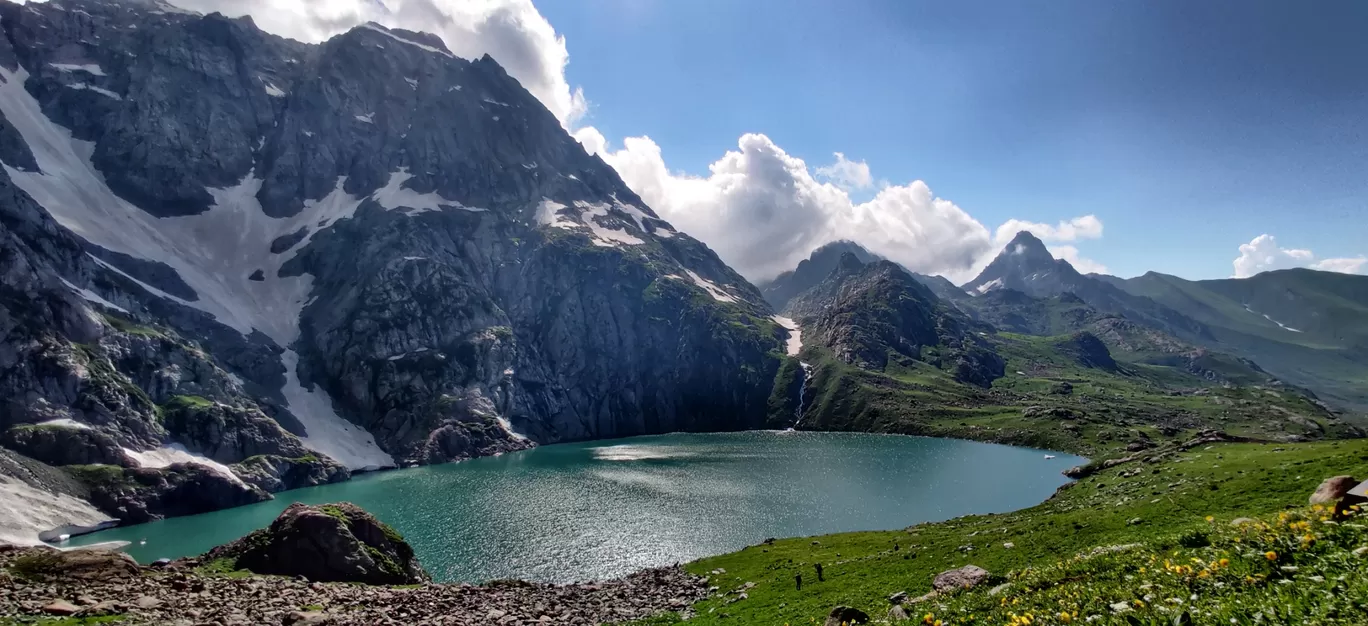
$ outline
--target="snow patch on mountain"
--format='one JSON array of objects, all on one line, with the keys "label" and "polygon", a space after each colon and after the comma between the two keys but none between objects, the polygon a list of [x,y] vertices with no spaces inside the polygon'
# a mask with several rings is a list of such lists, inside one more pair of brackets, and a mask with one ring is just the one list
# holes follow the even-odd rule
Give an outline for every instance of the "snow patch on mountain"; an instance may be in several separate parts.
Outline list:
[{"label": "snow patch on mountain", "polygon": [[283,98],[287,96],[287,93],[275,85],[269,82],[265,82],[264,85],[265,93],[269,96],[277,98]]},{"label": "snow patch on mountain", "polygon": [[619,244],[636,245],[644,244],[644,241],[630,234],[623,229],[616,229],[603,226],[596,219],[609,216],[610,205],[606,203],[593,203],[582,201],[575,201],[575,207],[582,209],[581,218],[582,223],[590,229],[594,236],[593,243],[598,246],[605,247],[615,247]]},{"label": "snow patch on mountain", "polygon": [[49,66],[65,73],[82,72],[95,76],[102,77],[108,76],[98,64],[89,63],[85,64],[57,63],[49,63]]},{"label": "snow patch on mountain", "polygon": [[73,83],[64,85],[65,87],[77,90],[88,90],[110,98],[116,100],[122,101],[123,100],[122,96],[112,91],[102,88],[84,83]]},{"label": "snow patch on mountain", "polygon": [[426,51],[431,52],[445,56],[449,58],[457,58],[448,51],[400,37],[383,26],[373,22],[369,22],[359,27],[379,33],[398,42],[413,46]]},{"label": "snow patch on mountain", "polygon": [[185,463],[203,466],[239,484],[244,484],[241,480],[230,468],[207,457],[189,451],[183,445],[174,443],[148,451],[139,451],[127,448],[123,449],[125,454],[129,456],[139,467],[148,468],[162,468],[179,463]]},{"label": "snow patch on mountain", "polygon": [[128,313],[127,309],[114,304],[105,299],[98,294],[92,291],[75,285],[63,278],[62,281],[66,286],[88,301],[124,313]]},{"label": "snow patch on mountain", "polygon": [[1260,315],[1267,320],[1275,324],[1285,330],[1292,332],[1302,333],[1303,331],[1286,325],[1279,321],[1274,319],[1268,315],[1253,310],[1248,305],[1244,305],[1245,310],[1253,314]]},{"label": "snow patch on mountain", "polygon": [[691,270],[685,269],[686,273],[694,284],[702,288],[706,291],[716,300],[722,302],[734,303],[738,300],[716,284],[708,280],[703,278]]},{"label": "snow patch on mountain", "polygon": [[86,502],[68,495],[36,489],[21,481],[7,476],[0,475],[0,544],[26,545],[40,545],[39,533],[66,525],[95,526],[109,518]]},{"label": "snow patch on mountain", "polygon": [[297,376],[298,354],[293,350],[287,350],[281,357],[286,369],[286,384],[282,390],[291,411],[299,420],[306,430],[306,436],[299,437],[306,447],[326,455],[354,470],[371,470],[396,466],[393,457],[381,450],[370,433],[337,415],[327,394],[320,388],[304,389]]},{"label": "snow patch on mountain", "polygon": [[999,278],[988,282],[978,287],[973,291],[978,295],[982,295],[994,289],[1001,287],[1003,284],[1003,280]]},{"label": "snow patch on mountain", "polygon": [[403,187],[404,183],[413,177],[406,167],[391,174],[385,186],[377,190],[371,197],[387,210],[404,210],[409,216],[431,211],[440,211],[444,208],[454,208],[474,212],[484,212],[484,208],[467,207],[456,201],[447,199],[436,193],[420,193]]},{"label": "snow patch on mountain", "polygon": [[[50,121],[23,87],[26,71],[10,72],[0,66],[0,111],[18,130],[33,153],[41,172],[26,172],[5,166],[12,180],[63,225],[90,242],[107,249],[170,266],[200,297],[195,301],[185,301],[138,281],[151,293],[201,310],[245,335],[256,329],[286,348],[298,337],[300,316],[312,286],[312,276],[279,277],[279,270],[289,257],[270,253],[271,241],[308,225],[309,233],[293,249],[304,246],[317,233],[353,215],[363,200],[344,192],[345,177],[340,177],[332,193],[320,200],[307,200],[298,215],[276,219],[266,215],[256,197],[263,182],[250,174],[234,187],[208,190],[215,203],[200,215],[157,218],[115,195],[91,162],[94,144],[73,139],[70,132]],[[328,428],[357,429],[336,415],[322,391],[295,394],[289,409],[302,423],[315,425],[311,440],[326,442]],[[393,461],[367,436],[369,448],[361,443],[340,448],[365,462],[358,466],[339,456],[334,459],[354,467],[393,465]],[[293,362],[285,362],[290,378],[297,387]],[[247,277],[261,269],[265,280],[252,282]],[[97,258],[102,265],[129,278],[128,274]],[[314,450],[332,456],[326,448],[310,446]]]},{"label": "snow patch on mountain", "polygon": [[771,319],[790,332],[786,340],[786,353],[790,356],[796,356],[800,352],[803,345],[801,337],[802,333],[801,330],[793,319],[775,315]]},{"label": "snow patch on mountain", "polygon": [[92,428],[88,425],[69,418],[59,418],[38,423],[37,426],[48,427],[52,427],[67,428],[79,430],[88,430]]}]

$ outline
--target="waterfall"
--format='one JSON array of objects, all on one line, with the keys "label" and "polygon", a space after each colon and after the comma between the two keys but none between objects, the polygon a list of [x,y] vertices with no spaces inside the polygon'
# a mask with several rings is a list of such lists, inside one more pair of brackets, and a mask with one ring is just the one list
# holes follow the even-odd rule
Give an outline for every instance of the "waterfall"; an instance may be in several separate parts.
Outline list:
[{"label": "waterfall", "polygon": [[810,377],[811,364],[800,362],[800,381],[799,400],[798,405],[795,411],[795,421],[793,425],[790,429],[796,428],[801,421],[803,414],[807,379]]}]

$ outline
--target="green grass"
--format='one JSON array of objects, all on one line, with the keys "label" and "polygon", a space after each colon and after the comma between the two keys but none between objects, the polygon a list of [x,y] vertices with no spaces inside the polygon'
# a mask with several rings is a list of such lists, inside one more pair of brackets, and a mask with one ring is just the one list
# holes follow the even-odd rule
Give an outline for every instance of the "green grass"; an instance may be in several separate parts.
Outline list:
[{"label": "green grass", "polygon": [[247,578],[255,575],[251,571],[237,568],[237,562],[235,558],[229,558],[225,557],[211,560],[200,564],[194,571],[202,575],[231,578]]},{"label": "green grass", "polygon": [[168,399],[163,408],[169,410],[206,410],[215,406],[214,402],[203,397],[191,395],[177,395]]},{"label": "green grass", "polygon": [[112,615],[110,616],[88,617],[73,617],[49,618],[45,617],[27,618],[0,618],[0,626],[91,626],[101,624],[112,624],[126,621],[126,616],[120,615]]},{"label": "green grass", "polygon": [[165,334],[154,328],[137,324],[130,321],[114,315],[106,313],[102,313],[102,317],[109,326],[123,333],[137,335],[147,337],[164,338]]},{"label": "green grass", "polygon": [[[1071,556],[1105,546],[1140,543],[1136,559],[1180,549],[1182,559],[1228,549],[1229,536],[1215,537],[1210,548],[1178,548],[1178,537],[1193,531],[1212,532],[1211,515],[1222,532],[1233,518],[1273,515],[1288,507],[1302,504],[1324,477],[1341,474],[1368,475],[1368,440],[1354,440],[1287,445],[1257,444],[1223,444],[1174,454],[1155,463],[1133,463],[1105,470],[1070,486],[1042,505],[1008,514],[973,516],[896,530],[786,539],[691,563],[686,568],[727,592],[755,582],[742,601],[730,593],[698,603],[689,624],[807,624],[821,621],[831,608],[844,603],[880,617],[888,610],[887,596],[902,590],[914,597],[930,590],[930,581],[939,572],[973,563],[1001,576],[1030,582],[1053,576],[1057,583],[1077,577],[1080,583],[1096,578],[1096,599],[1108,599],[1126,580],[1103,579],[1099,567],[1066,562]],[[961,606],[984,613],[985,599],[965,597]],[[1302,605],[1314,604],[1318,587],[1299,590]],[[1025,582],[1019,592],[1036,594],[1045,583]],[[826,581],[817,583],[813,564],[823,563]],[[1056,596],[1045,594],[1026,601],[1043,606]],[[1274,588],[1259,597],[1275,598],[1290,591]],[[794,574],[803,574],[803,591],[795,591]],[[1115,556],[1095,563],[1119,563],[1130,556]],[[1327,565],[1325,571],[1339,571],[1348,565]],[[664,616],[651,624],[673,624]],[[1249,563],[1234,571],[1253,571]],[[1137,476],[1120,477],[1138,468]],[[1075,585],[1069,593],[1084,593]]]}]

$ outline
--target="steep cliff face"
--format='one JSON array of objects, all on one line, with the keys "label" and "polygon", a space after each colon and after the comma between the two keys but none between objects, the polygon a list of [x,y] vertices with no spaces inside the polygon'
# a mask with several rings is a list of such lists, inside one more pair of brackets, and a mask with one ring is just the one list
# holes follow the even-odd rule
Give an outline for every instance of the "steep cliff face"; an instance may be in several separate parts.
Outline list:
[{"label": "steep cliff face", "polygon": [[928,287],[897,265],[886,261],[864,264],[855,255],[847,254],[842,257],[838,266],[824,281],[793,300],[790,309],[802,325],[806,338],[830,350],[837,359],[868,370],[883,371],[891,360],[918,361],[949,372],[960,382],[985,387],[1004,375],[1004,360],[981,335],[992,327],[973,322],[955,308],[936,297]]},{"label": "steep cliff face", "polygon": [[[190,14],[157,2],[73,1],[23,5],[0,2],[0,236],[4,237],[0,379],[9,408],[0,428],[58,427],[88,432],[16,432],[3,440],[56,464],[93,463],[133,468],[195,462],[270,490],[339,479],[352,469],[453,460],[559,441],[685,430],[731,430],[762,424],[784,337],[759,293],[701,244],[662,221],[599,158],[590,156],[530,94],[488,57],[470,62],[450,54],[437,37],[366,24],[316,46],[263,34],[250,20]],[[82,453],[58,453],[57,435]]]}]

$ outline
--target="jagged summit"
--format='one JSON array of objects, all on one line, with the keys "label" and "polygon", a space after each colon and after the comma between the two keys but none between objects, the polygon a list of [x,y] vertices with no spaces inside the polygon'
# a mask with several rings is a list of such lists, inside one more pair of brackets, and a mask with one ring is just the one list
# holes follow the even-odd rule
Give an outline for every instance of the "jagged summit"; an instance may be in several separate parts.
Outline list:
[{"label": "jagged summit", "polygon": [[972,294],[979,295],[995,289],[1005,288],[1014,289],[1036,297],[1048,296],[1071,290],[1080,280],[1087,280],[1066,261],[1054,258],[1041,240],[1028,231],[1021,231],[1011,240],[991,263],[973,280],[963,286],[964,290]]}]

